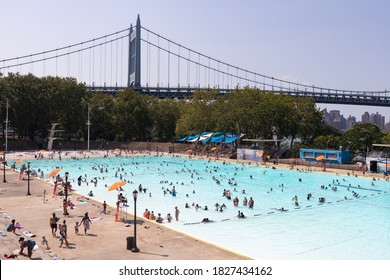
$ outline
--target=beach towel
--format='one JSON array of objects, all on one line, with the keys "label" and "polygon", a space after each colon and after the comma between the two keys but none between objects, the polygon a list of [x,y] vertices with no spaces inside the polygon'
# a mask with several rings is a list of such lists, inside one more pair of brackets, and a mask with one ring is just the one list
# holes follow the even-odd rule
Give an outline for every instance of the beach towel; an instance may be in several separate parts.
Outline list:
[{"label": "beach towel", "polygon": [[90,217],[90,219],[92,222],[100,220],[102,220],[102,218],[100,217],[92,216],[94,217]]},{"label": "beach towel", "polygon": [[23,231],[23,235],[25,235],[27,237],[36,237],[36,235],[31,233],[32,232],[27,231]]},{"label": "beach towel", "polygon": [[17,255],[13,253],[9,255],[8,254],[4,254],[4,257],[8,259],[12,259],[11,258],[13,259],[17,257]]}]

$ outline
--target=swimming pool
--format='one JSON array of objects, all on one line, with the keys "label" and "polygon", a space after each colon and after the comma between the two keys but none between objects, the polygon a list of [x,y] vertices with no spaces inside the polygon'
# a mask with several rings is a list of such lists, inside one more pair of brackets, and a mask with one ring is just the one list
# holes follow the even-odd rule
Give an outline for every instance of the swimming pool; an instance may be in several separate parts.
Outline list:
[{"label": "swimming pool", "polygon": [[[96,199],[115,205],[118,195],[117,191],[107,191],[106,187],[117,181],[127,180],[122,192],[129,200],[129,211],[133,210],[132,191],[140,186],[147,189],[145,193],[140,193],[137,202],[137,213],[142,214],[146,208],[165,217],[168,212],[174,216],[174,207],[178,206],[181,212],[179,222],[163,223],[168,226],[223,247],[243,254],[256,259],[279,259],[283,260],[298,259],[390,259],[390,198],[388,181],[348,176],[267,168],[263,166],[247,165],[163,156],[135,156],[131,157],[91,158],[87,159],[38,160],[31,162],[31,169],[43,171],[46,178],[50,171],[57,167],[61,168],[61,177],[67,171],[73,186],[78,192],[85,195],[92,190]],[[253,210],[243,205],[244,196],[248,199],[252,197],[254,201]],[[222,212],[216,210],[215,203],[227,205]],[[77,178],[81,175],[87,180],[77,187]],[[224,190],[230,190],[231,196],[230,200],[223,196]],[[245,214],[245,219],[236,218],[239,210]],[[233,204],[233,200],[236,196],[239,201],[237,208]],[[205,218],[214,221],[210,223],[200,223]],[[177,196],[169,194],[174,186]],[[320,197],[326,198],[324,203],[319,202]],[[97,186],[91,181],[97,177]],[[296,195],[298,206],[294,204]],[[196,210],[196,204],[202,207]],[[186,202],[191,207],[185,208]],[[283,207],[286,211],[279,211]]]}]

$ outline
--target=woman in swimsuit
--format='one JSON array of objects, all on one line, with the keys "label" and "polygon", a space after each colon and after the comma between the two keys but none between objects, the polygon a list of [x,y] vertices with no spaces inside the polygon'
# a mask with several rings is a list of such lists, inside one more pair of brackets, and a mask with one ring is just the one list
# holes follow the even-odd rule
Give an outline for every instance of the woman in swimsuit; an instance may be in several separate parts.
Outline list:
[{"label": "woman in swimsuit", "polygon": [[83,224],[84,228],[85,235],[86,233],[87,235],[87,231],[90,227],[90,223],[91,225],[92,223],[88,215],[88,212],[86,212],[85,215],[81,221],[80,224]]}]

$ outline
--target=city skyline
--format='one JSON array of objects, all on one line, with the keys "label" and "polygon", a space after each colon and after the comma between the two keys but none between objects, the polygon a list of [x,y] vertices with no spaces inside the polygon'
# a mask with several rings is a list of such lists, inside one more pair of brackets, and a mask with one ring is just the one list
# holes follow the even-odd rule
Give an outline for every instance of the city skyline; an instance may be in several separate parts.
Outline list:
[{"label": "city skyline", "polygon": [[323,117],[325,122],[333,127],[334,127],[341,131],[344,131],[352,127],[356,124],[361,123],[372,123],[376,125],[383,131],[390,131],[390,121],[386,122],[386,117],[381,115],[379,112],[374,113],[364,112],[361,116],[352,115],[344,116],[340,110],[327,110],[327,108],[322,109]]}]

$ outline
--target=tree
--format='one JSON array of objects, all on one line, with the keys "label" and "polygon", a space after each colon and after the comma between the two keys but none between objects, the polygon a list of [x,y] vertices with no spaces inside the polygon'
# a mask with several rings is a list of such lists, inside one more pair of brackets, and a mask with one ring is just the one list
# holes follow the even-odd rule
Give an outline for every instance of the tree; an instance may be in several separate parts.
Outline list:
[{"label": "tree", "polygon": [[[115,139],[115,129],[113,119],[113,110],[114,102],[113,97],[104,93],[98,92],[89,92],[88,97],[84,104],[85,110],[84,109],[85,115],[84,119],[87,121],[88,117],[88,109],[89,107],[90,123],[91,121],[90,130],[90,139],[94,141],[99,140],[109,140],[111,141]],[[88,138],[87,137],[87,126],[85,126],[84,133],[84,139]]]},{"label": "tree", "polygon": [[180,116],[180,110],[181,102],[173,99],[159,99],[155,98],[152,103],[152,108],[151,108],[154,126],[153,127],[154,134],[158,137],[160,141],[163,140],[169,140],[173,139],[175,135],[176,123]]},{"label": "tree", "polygon": [[181,135],[187,134],[193,131],[202,132],[207,131],[211,131],[215,130],[216,124],[216,118],[214,112],[215,105],[214,104],[217,97],[218,92],[215,90],[200,90],[195,92],[190,100],[181,107],[180,113],[180,117],[177,122],[176,130],[176,134]]},{"label": "tree", "polygon": [[374,143],[381,143],[383,134],[381,130],[377,125],[370,123],[365,123],[361,124],[357,124],[343,133],[343,141],[344,143],[354,155],[356,152],[362,152],[366,157],[369,149],[371,149]]},{"label": "tree", "polygon": [[123,141],[135,138],[142,140],[149,139],[150,137],[150,132],[153,124],[151,111],[150,108],[151,100],[150,102],[151,97],[138,94],[133,89],[126,89],[118,93],[114,99],[113,118],[117,130],[118,140]]}]

